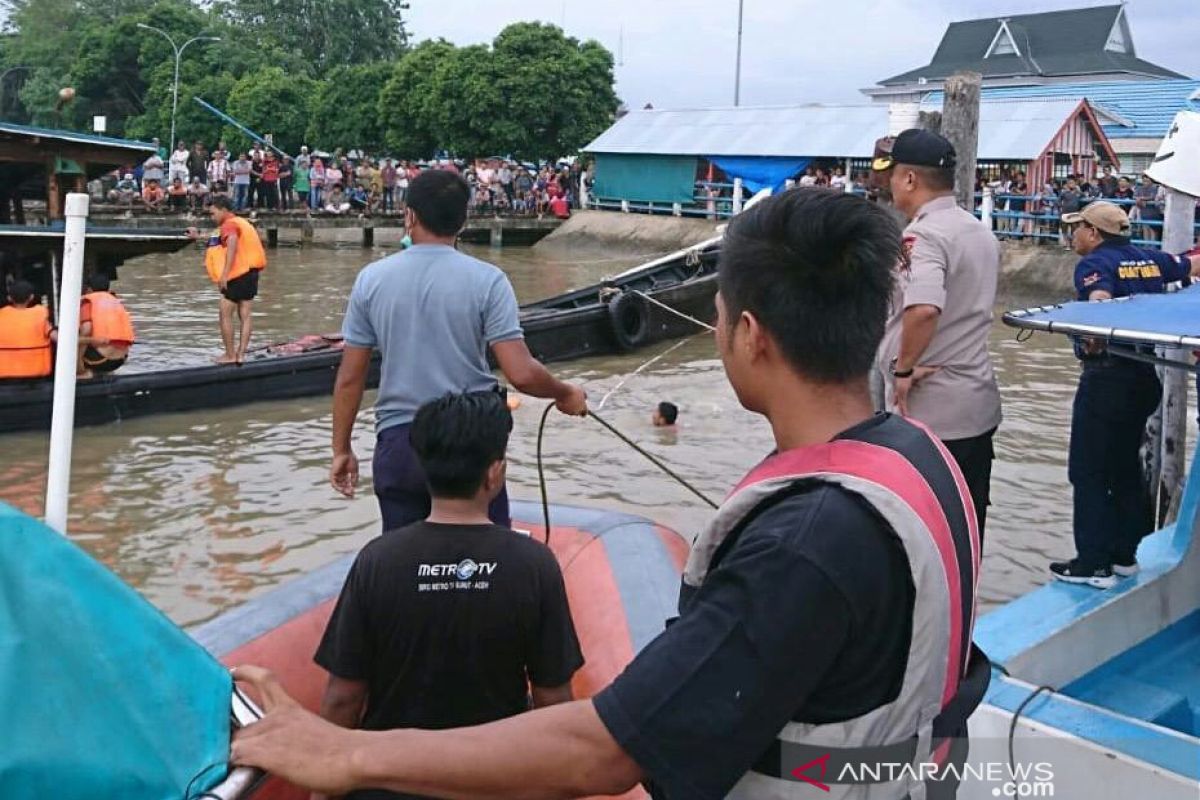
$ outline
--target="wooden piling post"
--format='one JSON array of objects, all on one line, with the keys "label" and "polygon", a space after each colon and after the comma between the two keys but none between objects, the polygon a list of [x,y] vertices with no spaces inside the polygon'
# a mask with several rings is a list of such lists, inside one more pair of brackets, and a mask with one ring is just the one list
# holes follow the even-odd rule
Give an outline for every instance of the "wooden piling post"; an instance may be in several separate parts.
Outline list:
[{"label": "wooden piling post", "polygon": [[954,146],[957,154],[957,166],[955,172],[955,197],[960,206],[973,214],[974,208],[974,189],[977,157],[980,102],[981,74],[973,72],[960,72],[950,76],[945,82],[941,132]]},{"label": "wooden piling post", "polygon": [[301,237],[300,241],[302,246],[307,246],[312,244],[314,240],[314,236],[315,232],[314,227],[311,221],[305,221],[301,226]]},{"label": "wooden piling post", "polygon": [[374,244],[374,228],[370,226],[365,226],[362,230],[362,247],[372,247]]},{"label": "wooden piling post", "polygon": [[[1188,387],[1191,373],[1179,368],[1165,368],[1162,375],[1163,389],[1160,454],[1159,459],[1161,473],[1156,484],[1156,520],[1162,525],[1173,518],[1177,512],[1186,470],[1186,440],[1188,405]],[[1165,253],[1180,253],[1189,250],[1193,244],[1193,223],[1197,199],[1169,189],[1166,193],[1162,247]],[[1185,365],[1191,362],[1191,351],[1180,348],[1160,348],[1160,355]]]},{"label": "wooden piling post", "polygon": [[267,228],[267,248],[278,248],[278,228]]},{"label": "wooden piling post", "polygon": [[492,247],[501,247],[503,243],[503,221],[499,218],[494,218],[490,221],[489,230],[489,245]]}]

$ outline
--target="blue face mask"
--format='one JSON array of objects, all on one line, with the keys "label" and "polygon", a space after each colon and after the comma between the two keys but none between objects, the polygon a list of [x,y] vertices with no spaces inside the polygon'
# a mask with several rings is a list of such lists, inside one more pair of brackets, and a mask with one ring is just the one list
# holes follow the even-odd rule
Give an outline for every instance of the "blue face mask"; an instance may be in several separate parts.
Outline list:
[{"label": "blue face mask", "polygon": [[407,234],[402,237],[400,244],[402,250],[411,247],[413,243],[410,235]]}]

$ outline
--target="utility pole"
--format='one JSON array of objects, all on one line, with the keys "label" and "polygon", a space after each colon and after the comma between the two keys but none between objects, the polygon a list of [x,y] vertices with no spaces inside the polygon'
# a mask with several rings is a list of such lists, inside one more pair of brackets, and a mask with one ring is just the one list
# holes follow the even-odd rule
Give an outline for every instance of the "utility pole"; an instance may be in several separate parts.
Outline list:
[{"label": "utility pole", "polygon": [[734,105],[736,107],[740,105],[740,84],[741,64],[743,21],[743,12],[744,0],[738,0],[738,7],[737,38],[735,72]]},{"label": "utility pole", "polygon": [[981,74],[973,72],[959,72],[949,77],[945,82],[943,107],[941,123],[941,134],[947,138],[954,147],[957,155],[957,166],[955,172],[955,194],[958,204],[969,212],[974,212],[974,191],[978,144],[980,104]]},{"label": "utility pole", "polygon": [[155,32],[167,39],[174,52],[174,74],[172,94],[172,106],[170,134],[166,149],[169,154],[173,152],[176,145],[175,136],[175,128],[178,96],[180,63],[183,52],[191,44],[198,41],[220,41],[220,37],[204,36],[197,36],[188,40],[181,46],[177,46],[173,38],[166,32],[159,28],[142,23],[137,23],[137,27]]}]

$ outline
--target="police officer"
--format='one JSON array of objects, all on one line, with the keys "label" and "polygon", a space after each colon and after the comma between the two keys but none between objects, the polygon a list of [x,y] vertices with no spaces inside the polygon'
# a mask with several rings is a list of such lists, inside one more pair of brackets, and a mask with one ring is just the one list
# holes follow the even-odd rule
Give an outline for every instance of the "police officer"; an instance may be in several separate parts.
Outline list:
[{"label": "police officer", "polygon": [[[1075,352],[1082,362],[1082,371],[1073,406],[1068,471],[1073,488],[1073,527],[1077,556],[1070,561],[1051,563],[1050,570],[1055,579],[1105,589],[1138,571],[1136,552],[1139,540],[1153,528],[1152,509],[1141,478],[1139,450],[1145,423],[1161,401],[1161,386],[1153,365],[1111,355],[1102,340],[1078,339]],[[1130,243],[1131,223],[1123,209],[1106,201],[1094,201],[1079,212],[1062,215],[1062,222],[1068,226],[1073,250],[1082,257],[1075,270],[1074,281],[1079,301],[1096,301],[1139,294],[1164,292],[1166,284],[1200,272],[1200,260],[1136,247]]]},{"label": "police officer", "polygon": [[955,203],[954,190],[955,149],[943,136],[921,129],[908,129],[897,136],[889,151],[873,160],[873,172],[888,174],[892,204],[910,220],[903,234],[908,263],[902,266],[878,362],[885,384],[887,407],[926,424],[943,442],[957,462],[968,485],[981,533],[986,519],[993,456],[993,436],[1001,420],[1001,403],[988,348],[1000,261],[999,244],[988,227]]}]

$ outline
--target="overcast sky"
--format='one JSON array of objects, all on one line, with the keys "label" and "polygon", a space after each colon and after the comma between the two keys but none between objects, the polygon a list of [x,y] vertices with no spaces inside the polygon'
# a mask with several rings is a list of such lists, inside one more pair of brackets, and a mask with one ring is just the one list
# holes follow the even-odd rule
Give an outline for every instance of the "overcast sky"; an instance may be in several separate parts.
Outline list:
[{"label": "overcast sky", "polygon": [[[879,80],[928,63],[948,23],[958,20],[1087,6],[1086,0],[745,0],[741,97],[742,105],[812,102],[866,102],[858,90]],[[415,39],[443,37],[460,45],[489,41],[508,23],[524,20],[542,20],[563,26],[569,35],[601,41],[617,56],[617,93],[634,109],[650,101],[658,108],[702,107],[732,104],[738,0],[410,0],[409,28]],[[1138,56],[1191,77],[1200,77],[1200,0],[1130,0],[1126,10]]]}]

